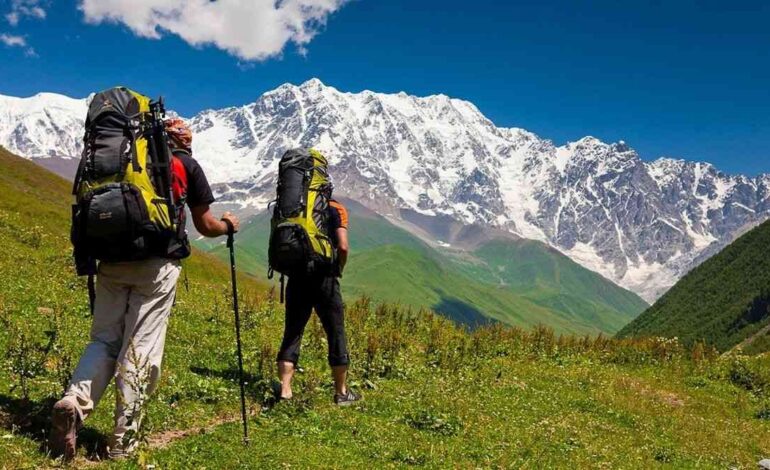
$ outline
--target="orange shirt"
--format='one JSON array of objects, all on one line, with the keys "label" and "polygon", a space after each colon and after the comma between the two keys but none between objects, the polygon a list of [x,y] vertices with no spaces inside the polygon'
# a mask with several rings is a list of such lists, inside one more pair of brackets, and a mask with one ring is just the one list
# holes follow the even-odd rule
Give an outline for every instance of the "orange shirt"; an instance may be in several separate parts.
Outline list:
[{"label": "orange shirt", "polygon": [[342,204],[335,200],[330,200],[330,225],[329,230],[333,236],[337,229],[342,228],[349,229],[349,221],[347,209]]}]

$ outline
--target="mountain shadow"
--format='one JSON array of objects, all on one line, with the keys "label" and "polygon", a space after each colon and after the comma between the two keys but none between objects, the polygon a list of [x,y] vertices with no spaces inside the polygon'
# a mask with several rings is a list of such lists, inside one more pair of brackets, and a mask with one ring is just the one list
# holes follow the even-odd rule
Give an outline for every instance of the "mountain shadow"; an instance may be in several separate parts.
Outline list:
[{"label": "mountain shadow", "polygon": [[770,291],[765,291],[755,298],[754,298],[743,314],[733,322],[728,331],[731,334],[739,331],[749,326],[764,321],[770,314]]},{"label": "mountain shadow", "polygon": [[476,328],[493,323],[494,321],[485,315],[479,310],[472,305],[455,298],[442,296],[440,302],[432,306],[433,310],[458,323],[472,328]]}]

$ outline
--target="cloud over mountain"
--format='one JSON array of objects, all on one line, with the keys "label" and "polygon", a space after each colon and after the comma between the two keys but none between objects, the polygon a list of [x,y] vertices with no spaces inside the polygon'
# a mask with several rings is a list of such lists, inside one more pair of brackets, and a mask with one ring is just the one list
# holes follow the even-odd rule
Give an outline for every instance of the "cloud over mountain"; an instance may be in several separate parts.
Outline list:
[{"label": "cloud over mountain", "polygon": [[264,60],[281,54],[287,44],[292,43],[302,50],[325,24],[328,17],[343,6],[348,0],[286,0],[278,2],[274,0],[235,0],[214,2],[207,0],[81,0],[79,7],[88,22],[93,23],[109,22],[125,25],[138,36],[159,40],[165,33],[175,34],[193,46],[212,45],[244,60]]}]

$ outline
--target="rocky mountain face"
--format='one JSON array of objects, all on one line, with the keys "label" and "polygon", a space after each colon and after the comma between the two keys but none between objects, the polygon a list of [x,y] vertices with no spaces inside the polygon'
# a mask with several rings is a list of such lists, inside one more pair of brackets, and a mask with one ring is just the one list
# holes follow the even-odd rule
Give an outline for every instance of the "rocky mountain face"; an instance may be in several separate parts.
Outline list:
[{"label": "rocky mountain face", "polygon": [[[392,219],[400,219],[403,211],[444,218],[448,216],[466,224],[483,224],[550,244],[583,265],[652,301],[692,268],[749,228],[770,217],[770,175],[751,177],[726,175],[709,164],[663,158],[648,163],[623,142],[608,144],[590,136],[560,147],[523,129],[495,127],[473,104],[441,95],[422,98],[401,94],[343,93],[314,79],[299,86],[285,84],[246,106],[204,111],[189,120],[195,132],[194,152],[217,189],[220,199],[248,210],[263,209],[273,196],[277,162],[284,150],[296,146],[313,146],[329,154],[337,191]],[[0,143],[18,154],[34,157],[77,155],[86,102],[45,94],[28,99],[0,98]]]}]

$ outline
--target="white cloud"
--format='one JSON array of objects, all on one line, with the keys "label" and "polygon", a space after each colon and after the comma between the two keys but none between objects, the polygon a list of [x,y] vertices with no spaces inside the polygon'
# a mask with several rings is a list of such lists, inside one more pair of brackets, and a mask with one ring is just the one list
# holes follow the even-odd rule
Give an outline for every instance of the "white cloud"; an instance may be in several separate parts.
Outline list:
[{"label": "white cloud", "polygon": [[22,36],[11,35],[3,33],[4,34],[0,34],[0,42],[9,47],[26,47],[27,45],[26,39]]},{"label": "white cloud", "polygon": [[31,47],[29,47],[26,38],[23,36],[7,34],[8,33],[2,33],[0,36],[0,42],[7,47],[18,47],[23,49],[26,56],[33,57],[37,57],[36,51]]},{"label": "white cloud", "polygon": [[302,51],[325,23],[329,15],[341,8],[348,0],[117,0],[80,0],[80,8],[87,22],[94,23],[108,22],[124,24],[137,35],[145,38],[158,39],[166,32],[177,35],[190,44],[196,46],[211,44],[244,60],[264,60],[280,54],[288,43],[293,43]]},{"label": "white cloud", "polygon": [[44,2],[43,0],[11,0],[11,11],[5,15],[5,17],[8,23],[13,26],[17,26],[20,21],[23,17],[30,17],[36,19],[46,19],[46,10],[43,8]]}]

